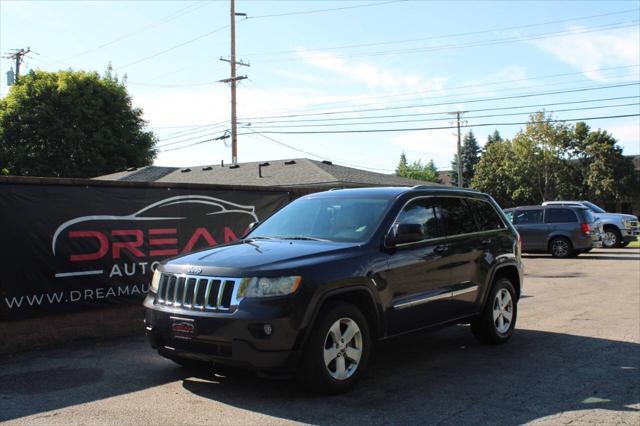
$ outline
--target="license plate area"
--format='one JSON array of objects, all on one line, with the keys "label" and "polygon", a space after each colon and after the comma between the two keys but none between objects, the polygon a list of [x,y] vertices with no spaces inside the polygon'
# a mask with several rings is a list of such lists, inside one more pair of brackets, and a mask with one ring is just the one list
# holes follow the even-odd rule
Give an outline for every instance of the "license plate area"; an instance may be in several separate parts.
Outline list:
[{"label": "license plate area", "polygon": [[196,331],[195,320],[191,318],[187,318],[171,316],[170,318],[171,322],[171,333],[174,338],[185,339],[192,339],[195,335]]}]

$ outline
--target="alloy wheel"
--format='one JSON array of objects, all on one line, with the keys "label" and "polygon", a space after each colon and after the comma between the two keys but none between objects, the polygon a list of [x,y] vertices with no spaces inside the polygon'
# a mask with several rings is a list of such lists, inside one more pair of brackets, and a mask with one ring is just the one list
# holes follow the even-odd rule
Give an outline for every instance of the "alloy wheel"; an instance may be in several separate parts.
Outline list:
[{"label": "alloy wheel", "polygon": [[324,347],[324,360],[327,370],[332,377],[337,380],[346,380],[354,374],[359,366],[363,350],[363,341],[362,334],[359,327],[355,321],[350,318],[340,318],[333,323],[328,332],[325,338]]},{"label": "alloy wheel", "polygon": [[507,289],[503,288],[495,294],[493,306],[493,317],[494,325],[499,334],[506,334],[511,325],[513,317],[513,300],[510,293]]},{"label": "alloy wheel", "polygon": [[606,231],[605,232],[603,242],[604,247],[608,248],[612,248],[616,247],[618,241],[617,240],[617,236],[615,232],[610,230]]},{"label": "alloy wheel", "polygon": [[563,239],[556,239],[552,244],[552,252],[555,256],[560,257],[566,257],[569,253],[569,245],[567,241]]}]

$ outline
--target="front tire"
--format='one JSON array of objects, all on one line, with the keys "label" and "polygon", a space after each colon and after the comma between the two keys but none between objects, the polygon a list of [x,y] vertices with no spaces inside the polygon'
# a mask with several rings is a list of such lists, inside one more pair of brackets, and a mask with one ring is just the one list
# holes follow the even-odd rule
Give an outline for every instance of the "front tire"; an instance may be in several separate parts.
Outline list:
[{"label": "front tire", "polygon": [[482,313],[471,322],[471,331],[478,341],[484,344],[501,344],[507,342],[512,336],[515,326],[517,318],[517,296],[513,285],[507,278],[501,278],[494,283],[489,294]]},{"label": "front tire", "polygon": [[345,392],[352,388],[362,374],[368,363],[371,347],[371,340],[368,323],[359,309],[348,303],[340,302],[328,306],[321,311],[314,325],[304,350],[303,357],[297,376],[298,381],[305,387],[313,391],[328,394],[337,394]]},{"label": "front tire", "polygon": [[620,231],[616,228],[610,226],[605,228],[605,235],[603,241],[603,248],[615,248],[621,246],[622,238]]}]

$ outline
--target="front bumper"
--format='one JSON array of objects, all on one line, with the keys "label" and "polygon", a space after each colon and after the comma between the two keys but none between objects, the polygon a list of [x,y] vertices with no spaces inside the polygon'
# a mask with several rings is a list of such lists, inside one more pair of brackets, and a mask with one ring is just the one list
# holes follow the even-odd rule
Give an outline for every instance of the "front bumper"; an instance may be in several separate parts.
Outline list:
[{"label": "front bumper", "polygon": [[[292,319],[286,301],[281,301],[267,306],[246,310],[240,308],[232,313],[197,312],[170,308],[154,304],[152,296],[145,299],[145,327],[150,344],[162,355],[169,358],[185,358],[237,366],[254,370],[264,370],[285,373],[294,371],[299,353],[294,348],[299,333],[297,324]],[[176,323],[189,323],[189,333],[175,331]],[[271,332],[268,336],[265,332],[264,324],[269,324]]]},{"label": "front bumper", "polygon": [[638,236],[640,232],[638,227],[634,227],[636,228],[626,228],[621,230],[621,235],[623,242],[627,243],[628,242],[638,241]]}]

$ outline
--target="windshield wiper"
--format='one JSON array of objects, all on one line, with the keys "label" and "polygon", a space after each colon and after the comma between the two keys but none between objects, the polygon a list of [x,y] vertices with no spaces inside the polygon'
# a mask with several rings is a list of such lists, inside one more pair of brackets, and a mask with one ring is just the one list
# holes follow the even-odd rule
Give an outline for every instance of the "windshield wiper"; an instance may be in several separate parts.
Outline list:
[{"label": "windshield wiper", "polygon": [[319,241],[326,242],[330,241],[330,240],[307,236],[281,236],[278,238],[285,240],[306,240]]}]

